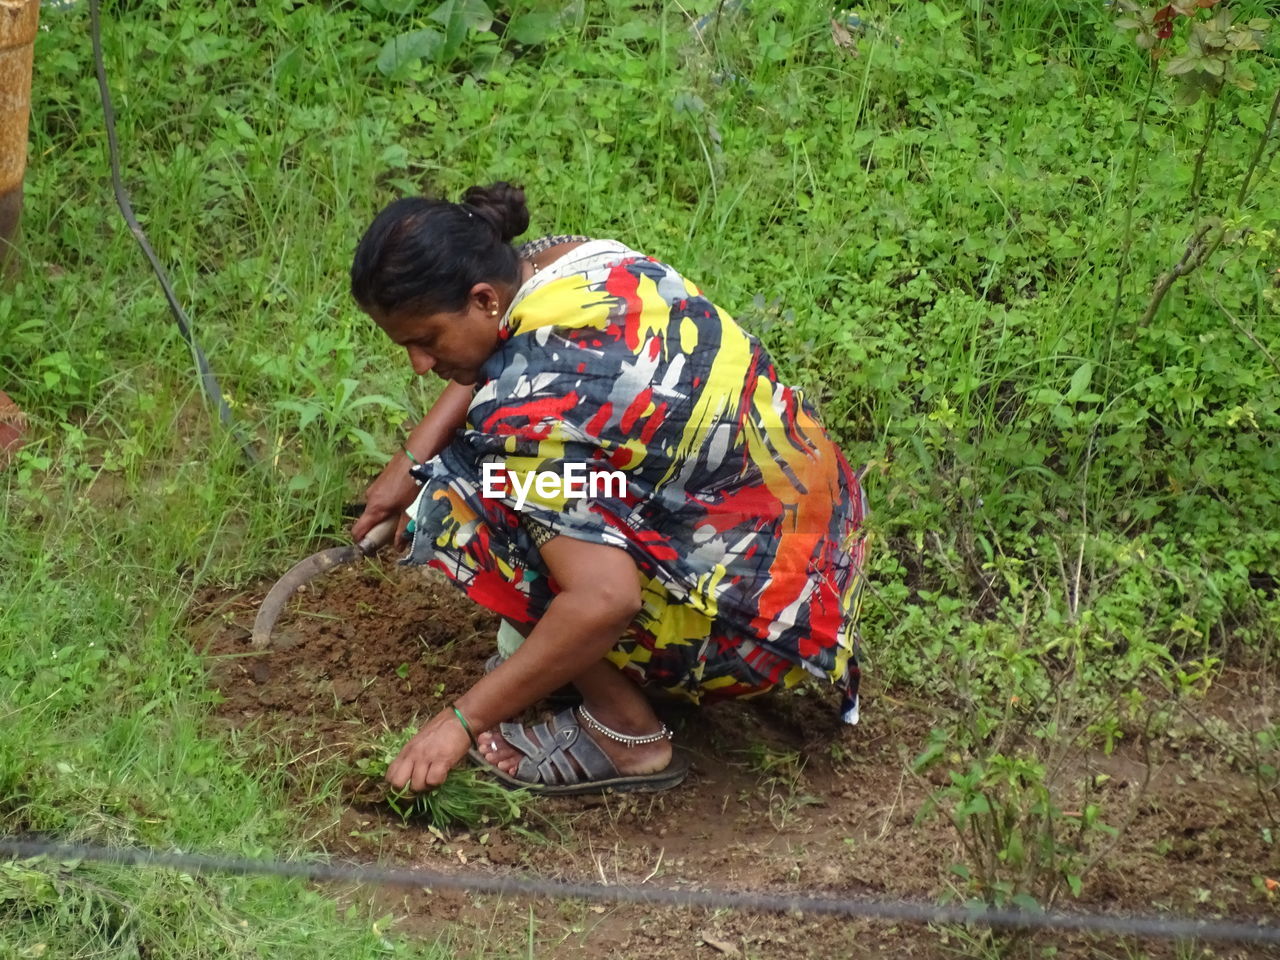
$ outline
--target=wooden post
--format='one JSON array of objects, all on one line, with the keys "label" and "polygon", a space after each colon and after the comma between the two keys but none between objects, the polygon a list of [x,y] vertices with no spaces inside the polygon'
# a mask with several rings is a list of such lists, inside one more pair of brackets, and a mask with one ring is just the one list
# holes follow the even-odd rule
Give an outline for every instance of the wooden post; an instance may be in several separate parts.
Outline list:
[{"label": "wooden post", "polygon": [[37,32],[39,0],[0,0],[0,278],[15,266],[18,258],[12,256],[17,240],[22,201],[22,186],[26,163],[34,41]]}]

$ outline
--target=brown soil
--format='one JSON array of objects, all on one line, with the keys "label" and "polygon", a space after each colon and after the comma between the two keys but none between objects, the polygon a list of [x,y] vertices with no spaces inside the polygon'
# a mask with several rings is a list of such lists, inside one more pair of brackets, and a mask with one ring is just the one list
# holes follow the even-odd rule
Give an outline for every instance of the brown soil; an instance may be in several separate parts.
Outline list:
[{"label": "brown soil", "polygon": [[[340,811],[311,830],[336,858],[440,869],[457,866],[565,880],[807,894],[926,898],[954,897],[959,882],[949,868],[965,859],[947,820],[920,814],[944,775],[918,777],[909,768],[928,736],[931,706],[876,690],[873,667],[859,726],[838,723],[834,696],[818,688],[692,711],[659,705],[693,764],[686,784],[665,794],[541,800],[521,827],[496,828],[481,836],[439,834],[365,799],[369,785],[347,776]],[[262,594],[205,593],[193,613],[192,638],[207,654],[220,695],[219,722],[290,747],[288,769],[300,797],[349,767],[363,744],[385,729],[400,730],[440,709],[479,678],[497,623],[434,574],[371,562],[332,573],[303,594],[277,627],[275,649],[259,654],[249,646],[249,629]],[[1127,826],[1068,907],[1098,911],[1170,912],[1276,921],[1278,898],[1266,878],[1280,878],[1280,840],[1264,842],[1263,828],[1272,822],[1250,778],[1235,770],[1215,740],[1187,729],[1176,740],[1079,760],[1080,775],[1095,775],[1106,821]],[[979,933],[870,921],[505,899],[489,896],[380,889],[347,893],[396,916],[401,934],[448,938],[460,956],[789,958],[994,956]],[[1094,940],[1052,933],[1016,941],[1004,955],[1140,957],[1280,957],[1280,951],[1222,943],[1178,950],[1172,942]],[[1242,681],[1236,696],[1218,697],[1224,710],[1248,695]]]},{"label": "brown soil", "polygon": [[[25,442],[26,418],[24,413],[6,393],[0,390],[0,470],[5,469],[21,449]],[[2,259],[3,251],[2,241],[0,241],[0,259]]]}]

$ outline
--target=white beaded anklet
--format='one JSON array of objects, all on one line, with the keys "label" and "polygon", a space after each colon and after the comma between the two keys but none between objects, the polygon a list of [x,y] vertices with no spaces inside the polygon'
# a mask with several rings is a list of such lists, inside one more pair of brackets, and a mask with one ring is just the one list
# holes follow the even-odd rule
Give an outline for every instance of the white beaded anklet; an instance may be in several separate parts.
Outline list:
[{"label": "white beaded anklet", "polygon": [[614,730],[600,723],[587,709],[585,705],[580,705],[578,709],[582,719],[592,728],[608,738],[629,747],[654,743],[671,737],[671,730],[664,723],[657,733],[640,736],[627,735]]}]

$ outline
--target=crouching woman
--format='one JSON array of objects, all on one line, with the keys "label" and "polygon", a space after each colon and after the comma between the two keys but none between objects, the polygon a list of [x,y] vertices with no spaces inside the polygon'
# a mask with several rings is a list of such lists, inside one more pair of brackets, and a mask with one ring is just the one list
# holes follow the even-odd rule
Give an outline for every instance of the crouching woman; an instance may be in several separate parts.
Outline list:
[{"label": "crouching woman", "polygon": [[[442,396],[367,493],[368,509],[352,529],[356,538],[397,512],[412,521],[409,562],[439,568],[471,598],[523,633],[523,642],[409,740],[387,772],[392,786],[423,790],[437,786],[468,753],[505,783],[547,793],[666,789],[686,775],[646,692],[703,704],[795,685],[808,675],[823,678],[842,690],[844,719],[857,721],[856,621],[864,561],[864,502],[857,477],[797,389],[783,384],[762,346],[674,268],[614,240],[555,235],[513,247],[530,220],[522,190],[503,183],[469,189],[459,203],[422,198],[396,200],[379,214],[357,246],[351,286],[357,303],[404,349],[415,372],[449,380]],[[531,728],[507,721],[566,682],[575,687],[583,703]]]}]

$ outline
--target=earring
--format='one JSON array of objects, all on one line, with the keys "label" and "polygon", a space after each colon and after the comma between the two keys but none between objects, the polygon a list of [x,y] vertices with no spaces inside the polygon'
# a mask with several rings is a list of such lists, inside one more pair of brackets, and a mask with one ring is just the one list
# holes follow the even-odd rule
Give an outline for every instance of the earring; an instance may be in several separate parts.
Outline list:
[{"label": "earring", "polygon": [[495,309],[490,312],[490,316],[493,317],[497,317],[499,312]]}]

